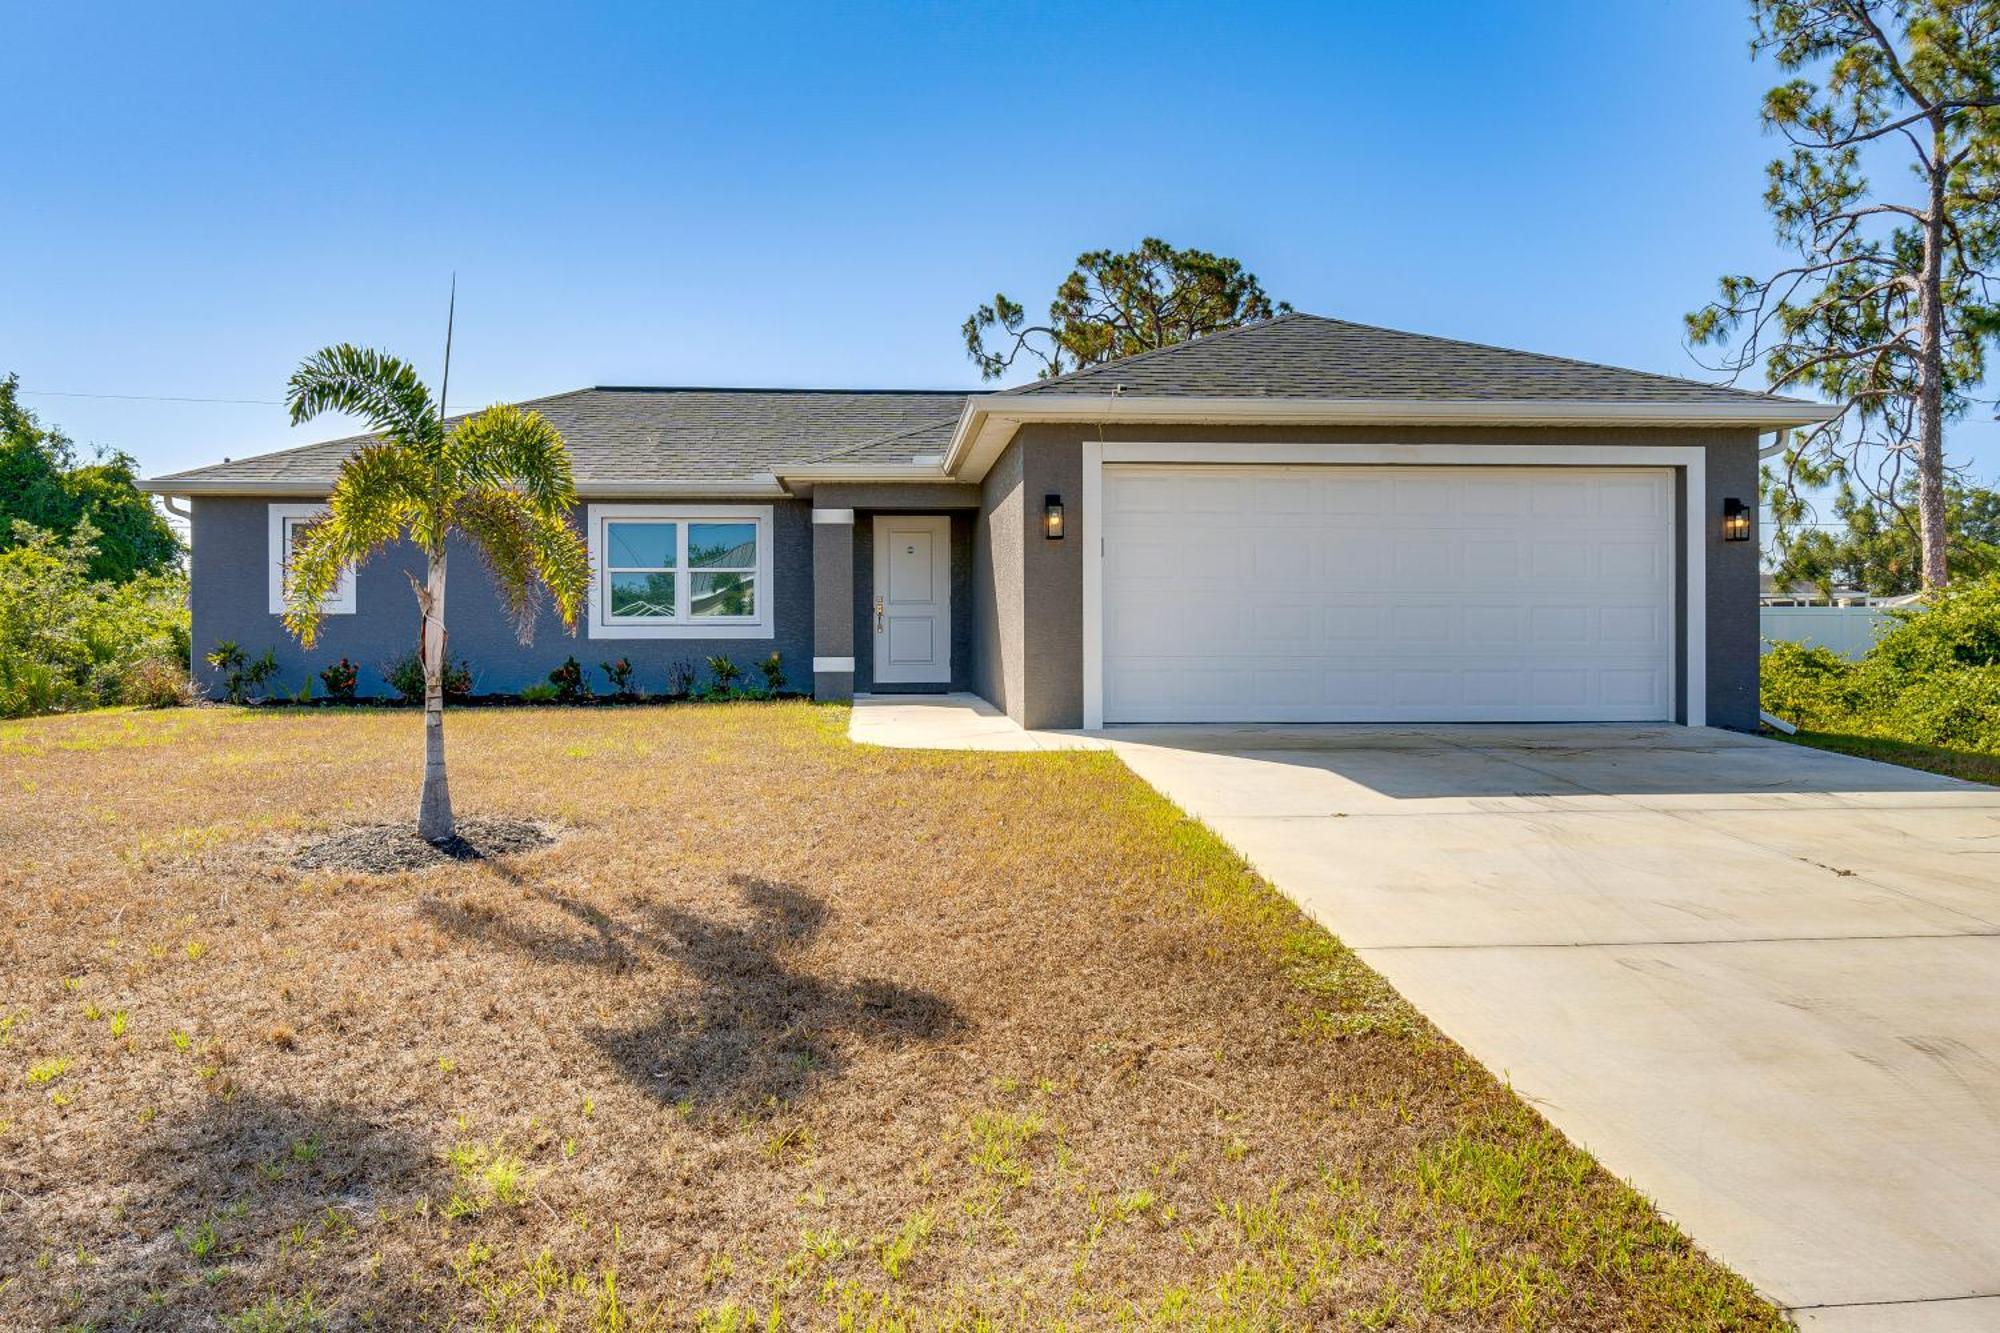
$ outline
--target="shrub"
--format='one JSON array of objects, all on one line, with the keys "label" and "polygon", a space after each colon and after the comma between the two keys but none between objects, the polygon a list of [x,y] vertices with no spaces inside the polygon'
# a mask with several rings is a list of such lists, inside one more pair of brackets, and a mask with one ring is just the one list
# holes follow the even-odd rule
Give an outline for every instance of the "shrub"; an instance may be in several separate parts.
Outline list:
[{"label": "shrub", "polygon": [[600,663],[600,667],[604,672],[614,694],[622,696],[631,694],[632,690],[633,667],[628,658],[622,657],[612,662]]},{"label": "shrub", "polygon": [[1761,660],[1761,707],[1806,729],[1883,737],[1926,745],[2000,753],[2000,576],[1961,583],[1929,599],[1926,607],[1893,613],[1898,624],[1883,634],[1859,662],[1850,662],[1825,649],[1780,642]]},{"label": "shrub", "polygon": [[1855,710],[1858,696],[1854,680],[1856,664],[1823,647],[1778,640],[1764,656],[1760,665],[1761,705],[1764,710],[1811,729],[1826,729]]},{"label": "shrub", "polygon": [[706,663],[712,678],[711,686],[706,693],[711,697],[728,697],[734,690],[735,684],[742,674],[741,669],[726,654],[707,657]]},{"label": "shrub", "polygon": [[15,522],[12,548],[0,552],[0,715],[15,716],[93,707],[123,701],[126,677],[138,662],[152,657],[186,662],[190,653],[185,578],[178,573],[140,576],[120,583],[90,577],[98,532],[85,521],[64,541],[27,523]]},{"label": "shrub", "polygon": [[250,695],[259,691],[264,683],[277,673],[277,665],[274,650],[268,648],[257,658],[248,660],[239,645],[234,640],[221,640],[203,660],[222,673],[222,683],[227,701],[236,704],[246,703]]},{"label": "shrub", "polygon": [[556,689],[558,699],[563,702],[581,702],[595,697],[580,665],[574,657],[570,656],[558,667],[549,674],[548,680]]},{"label": "shrub", "polygon": [[140,659],[126,668],[121,685],[121,703],[148,708],[164,708],[186,706],[194,700],[196,689],[182,660],[156,655]]},{"label": "shrub", "polygon": [[671,663],[667,671],[667,695],[673,698],[683,698],[691,694],[697,674],[695,665],[683,659]]},{"label": "shrub", "polygon": [[780,652],[774,651],[758,665],[764,678],[766,688],[770,694],[775,696],[783,690],[785,682],[785,676]]},{"label": "shrub", "polygon": [[322,670],[319,675],[330,697],[349,701],[355,697],[358,684],[358,668],[344,655],[339,661]]},{"label": "shrub", "polygon": [[559,697],[559,689],[553,682],[544,681],[532,683],[522,688],[518,697],[527,702],[551,702]]},{"label": "shrub", "polygon": [[[425,680],[422,660],[416,652],[408,652],[380,669],[385,680],[404,702],[421,703],[425,696]],[[447,661],[442,674],[443,692],[447,698],[464,698],[472,693],[472,678],[469,664],[462,659],[456,664]]]}]

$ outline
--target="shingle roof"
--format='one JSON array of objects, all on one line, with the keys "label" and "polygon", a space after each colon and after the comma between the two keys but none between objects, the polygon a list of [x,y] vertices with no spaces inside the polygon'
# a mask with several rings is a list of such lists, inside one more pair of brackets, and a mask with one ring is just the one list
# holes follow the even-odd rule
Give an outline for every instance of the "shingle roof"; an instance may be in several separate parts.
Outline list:
[{"label": "shingle roof", "polygon": [[1740,403],[1746,400],[1774,401],[1773,396],[1650,373],[1370,326],[1305,314],[1290,314],[1002,392],[998,397],[1100,396],[1118,389],[1128,396],[1169,397],[1491,401],[1581,401],[1631,403]]},{"label": "shingle roof", "polygon": [[[1293,314],[993,394],[946,391],[596,387],[526,401],[556,424],[570,447],[579,488],[642,486],[656,482],[754,483],[776,469],[815,462],[891,465],[946,452],[968,401],[1035,398],[1048,405],[1065,397],[1221,398],[1316,401],[1663,404],[1669,406],[1792,405],[1792,400],[1666,376],[1298,314]],[[303,491],[331,486],[341,462],[369,437],[352,436],[149,479],[149,491],[298,488]]]},{"label": "shingle roof", "polygon": [[[968,396],[965,392],[878,390],[782,390],[605,386],[568,392],[520,403],[546,416],[566,438],[579,487],[659,481],[752,481],[778,465],[810,462],[833,454],[878,462],[906,462],[914,455],[941,452]],[[149,479],[149,489],[168,490],[175,483],[220,484],[330,486],[342,461],[370,438],[361,434]]]}]

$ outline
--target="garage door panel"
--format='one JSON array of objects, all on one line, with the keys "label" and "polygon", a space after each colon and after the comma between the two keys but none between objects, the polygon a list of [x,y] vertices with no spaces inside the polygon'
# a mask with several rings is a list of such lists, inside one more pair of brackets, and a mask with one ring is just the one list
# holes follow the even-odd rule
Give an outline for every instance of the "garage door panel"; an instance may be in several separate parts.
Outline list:
[{"label": "garage door panel", "polygon": [[1437,476],[1425,476],[1414,474],[1397,478],[1394,484],[1394,511],[1398,516],[1423,518],[1456,517],[1460,510],[1460,499],[1464,483],[1460,479]]},{"label": "garage door panel", "polygon": [[1466,539],[1463,547],[1465,561],[1464,572],[1467,578],[1479,582],[1518,579],[1523,566],[1523,543],[1517,539]]},{"label": "garage door panel", "polygon": [[1671,499],[1671,487],[1663,487],[1648,479],[1611,477],[1600,480],[1594,490],[1595,512],[1599,517],[1620,518],[1664,518]]},{"label": "garage door panel", "polygon": [[1663,469],[1437,468],[1133,468],[1107,467],[1104,492],[1104,702],[1107,721],[1664,720],[1672,711],[1673,485]]}]

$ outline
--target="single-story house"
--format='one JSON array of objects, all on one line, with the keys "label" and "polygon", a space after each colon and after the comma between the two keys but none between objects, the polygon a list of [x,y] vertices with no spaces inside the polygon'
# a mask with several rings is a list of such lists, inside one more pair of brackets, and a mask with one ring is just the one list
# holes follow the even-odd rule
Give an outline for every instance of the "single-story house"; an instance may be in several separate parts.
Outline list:
[{"label": "single-story house", "polygon": [[[1757,721],[1759,567],[1754,522],[1760,435],[1826,417],[1822,405],[1640,372],[1295,314],[1000,392],[595,387],[530,401],[568,440],[595,579],[576,641],[547,613],[532,646],[520,646],[472,555],[455,558],[447,613],[451,648],[488,692],[525,687],[573,652],[587,667],[624,656],[656,693],[674,665],[724,654],[747,670],[777,651],[791,686],[831,700],[862,692],[972,690],[1027,727],[1071,728],[1130,722],[1663,720],[1751,729]],[[318,511],[355,437],[150,478],[148,490],[191,503],[193,637],[197,659],[221,639],[275,652],[288,684],[345,655],[379,693],[378,667],[414,647],[418,614],[403,571],[422,569],[415,550],[387,551],[335,593],[318,647],[303,653],[279,622],[289,530]]]}]

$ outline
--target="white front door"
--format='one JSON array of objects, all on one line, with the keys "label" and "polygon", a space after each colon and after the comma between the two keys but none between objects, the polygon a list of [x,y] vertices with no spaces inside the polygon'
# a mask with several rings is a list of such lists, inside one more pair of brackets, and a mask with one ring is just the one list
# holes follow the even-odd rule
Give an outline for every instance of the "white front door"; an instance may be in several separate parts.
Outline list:
[{"label": "white front door", "polygon": [[1675,493],[1673,474],[1664,468],[1453,466],[1122,466],[1105,468],[1103,490],[1103,685],[1106,722],[1666,721],[1674,717]]},{"label": "white front door", "polygon": [[871,622],[873,633],[873,678],[876,683],[947,683],[951,680],[950,533],[948,516],[877,515],[873,525],[874,593]]}]

